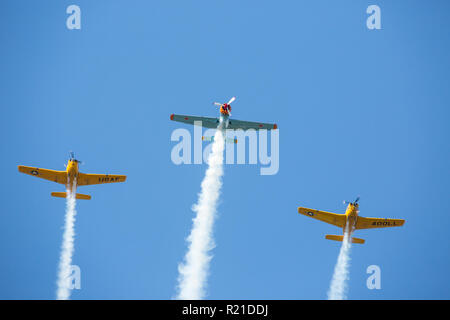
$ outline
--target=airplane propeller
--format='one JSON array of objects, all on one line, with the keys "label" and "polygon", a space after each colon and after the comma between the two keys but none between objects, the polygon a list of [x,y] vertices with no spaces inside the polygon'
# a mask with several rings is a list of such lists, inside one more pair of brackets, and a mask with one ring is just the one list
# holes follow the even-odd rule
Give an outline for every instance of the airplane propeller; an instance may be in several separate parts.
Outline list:
[{"label": "airplane propeller", "polygon": [[360,200],[360,196],[358,196],[355,200],[354,202],[345,201],[344,199],[343,204],[348,204],[357,205],[359,200]]},{"label": "airplane propeller", "polygon": [[236,100],[236,97],[232,97],[227,104],[229,105]]},{"label": "airplane propeller", "polygon": [[[226,104],[229,105],[236,100],[236,97],[233,96]],[[212,103],[217,106],[221,106],[224,105],[224,104],[216,102]],[[231,112],[229,112],[229,116],[231,116]]]},{"label": "airplane propeller", "polygon": [[72,151],[69,152],[70,156],[70,160],[75,161],[79,164],[82,165],[83,163],[82,161],[75,159],[74,154],[74,152]]},{"label": "airplane propeller", "polygon": [[[236,97],[233,97],[225,104],[229,105],[235,101],[236,99]],[[222,103],[216,102],[212,103],[217,106],[221,106],[224,104]]]}]

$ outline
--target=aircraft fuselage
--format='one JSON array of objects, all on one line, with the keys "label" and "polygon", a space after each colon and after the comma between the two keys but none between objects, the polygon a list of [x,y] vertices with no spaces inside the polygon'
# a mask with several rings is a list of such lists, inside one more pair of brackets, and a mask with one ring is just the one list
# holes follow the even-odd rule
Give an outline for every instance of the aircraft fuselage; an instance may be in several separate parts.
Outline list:
[{"label": "aircraft fuselage", "polygon": [[78,161],[74,160],[68,160],[67,167],[66,165],[67,177],[67,188],[73,193],[75,193],[77,185],[76,180],[78,176],[79,171],[78,168]]},{"label": "aircraft fuselage", "polygon": [[346,223],[343,228],[344,234],[348,225],[348,230],[351,234],[355,229],[356,224],[358,217],[358,212],[359,212],[358,208],[359,208],[358,204],[354,205],[355,204],[350,203],[347,208],[345,213],[346,217]]},{"label": "aircraft fuselage", "polygon": [[229,115],[225,114],[221,112],[220,116],[220,120],[219,120],[222,125],[221,124],[221,129],[224,130],[228,128],[229,122]]}]

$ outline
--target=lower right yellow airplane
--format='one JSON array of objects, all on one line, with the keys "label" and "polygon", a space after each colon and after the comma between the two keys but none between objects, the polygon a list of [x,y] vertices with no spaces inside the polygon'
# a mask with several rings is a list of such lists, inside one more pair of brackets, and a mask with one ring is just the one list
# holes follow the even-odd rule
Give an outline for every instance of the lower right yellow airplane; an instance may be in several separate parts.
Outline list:
[{"label": "lower right yellow airplane", "polygon": [[[354,230],[391,227],[403,226],[405,220],[401,219],[370,218],[358,216],[359,211],[358,196],[354,202],[343,202],[348,205],[345,214],[338,214],[302,207],[297,208],[299,213],[330,224],[343,228],[344,233],[348,230],[352,235]],[[326,235],[325,238],[329,240],[343,241],[344,235]],[[356,238],[352,237],[352,243],[357,243],[361,244],[365,243],[365,239]]]}]

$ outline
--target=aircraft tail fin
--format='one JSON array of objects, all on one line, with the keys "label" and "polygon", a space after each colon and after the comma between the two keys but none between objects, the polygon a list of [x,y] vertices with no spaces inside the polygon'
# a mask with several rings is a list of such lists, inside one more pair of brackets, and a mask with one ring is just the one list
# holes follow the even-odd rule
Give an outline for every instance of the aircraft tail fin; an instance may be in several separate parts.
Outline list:
[{"label": "aircraft tail fin", "polygon": [[[67,194],[66,192],[53,192],[52,191],[51,196],[55,197],[66,198]],[[89,195],[81,194],[77,193],[76,195],[76,199],[85,200],[90,200],[91,198],[91,196]]]},{"label": "aircraft tail fin", "polygon": [[[344,236],[342,235],[326,235],[325,238],[329,240],[339,241],[343,241]],[[364,244],[365,242],[365,240],[364,239],[356,238],[352,237],[352,243]]]}]

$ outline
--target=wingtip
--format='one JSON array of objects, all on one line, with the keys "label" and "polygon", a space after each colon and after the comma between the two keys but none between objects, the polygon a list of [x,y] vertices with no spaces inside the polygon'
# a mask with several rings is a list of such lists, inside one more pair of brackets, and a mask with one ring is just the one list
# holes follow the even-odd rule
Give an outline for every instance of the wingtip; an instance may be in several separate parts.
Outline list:
[{"label": "wingtip", "polygon": [[278,129],[278,128],[277,124],[274,124],[273,127],[274,131],[276,129]]},{"label": "wingtip", "polygon": [[174,118],[174,114],[171,114],[170,116],[170,120],[173,120]]}]

